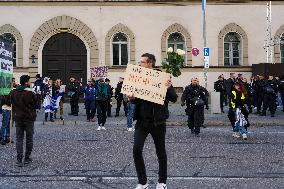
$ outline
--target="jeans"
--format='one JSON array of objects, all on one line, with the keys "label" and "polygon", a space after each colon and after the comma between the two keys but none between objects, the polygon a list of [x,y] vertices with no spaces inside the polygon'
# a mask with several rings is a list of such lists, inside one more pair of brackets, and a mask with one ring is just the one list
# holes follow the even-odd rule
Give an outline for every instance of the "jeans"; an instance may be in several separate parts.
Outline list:
[{"label": "jeans", "polygon": [[132,128],[133,119],[135,108],[135,104],[134,104],[130,102],[128,102],[127,107],[128,108],[127,115],[127,126],[128,128]]},{"label": "jeans", "polygon": [[29,157],[31,155],[33,147],[33,142],[34,126],[34,122],[30,122],[32,121],[28,122],[16,122],[16,136],[17,140],[16,140],[17,158],[18,160],[22,160],[23,156],[23,143],[25,132],[26,134],[26,145],[25,158]]},{"label": "jeans", "polygon": [[96,101],[94,100],[86,100],[85,103],[87,118],[89,120],[94,118],[95,114],[96,105]]},{"label": "jeans", "polygon": [[241,134],[239,135],[247,134],[247,130],[245,126],[240,126],[240,124],[238,121],[235,125],[234,129],[233,130],[234,132],[238,132]]},{"label": "jeans", "polygon": [[1,135],[2,140],[6,140],[10,139],[10,121],[11,111],[9,110],[2,110],[2,120]]},{"label": "jeans", "polygon": [[107,101],[103,101],[99,100],[98,102],[97,100],[97,112],[98,116],[97,114],[98,122],[99,126],[102,126],[100,125],[104,126],[106,122],[106,118],[107,106]]},{"label": "jeans", "polygon": [[145,185],[147,182],[146,170],[144,161],[143,156],[142,154],[145,141],[148,135],[151,134],[152,138],[153,138],[156,149],[156,153],[158,158],[159,164],[159,183],[166,183],[167,177],[167,158],[165,145],[166,125],[165,123],[158,125],[154,126],[154,124],[149,123],[147,124],[139,123],[139,120],[136,124],[135,132],[134,135],[134,139],[133,154],[135,166],[138,178],[139,184]]}]

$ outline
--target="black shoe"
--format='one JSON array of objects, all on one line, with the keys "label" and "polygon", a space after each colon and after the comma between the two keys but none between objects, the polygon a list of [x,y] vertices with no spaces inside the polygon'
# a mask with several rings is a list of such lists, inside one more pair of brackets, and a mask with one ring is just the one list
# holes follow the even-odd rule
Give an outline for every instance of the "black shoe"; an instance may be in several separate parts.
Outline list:
[{"label": "black shoe", "polygon": [[5,141],[7,144],[11,142],[12,145],[14,142],[12,139],[10,142],[10,139],[6,139]]},{"label": "black shoe", "polygon": [[64,119],[61,115],[60,120],[62,120],[63,122]]},{"label": "black shoe", "polygon": [[196,137],[200,137],[199,133],[195,133],[197,132],[194,133]]},{"label": "black shoe", "polygon": [[266,116],[266,113],[262,113],[262,114],[259,115],[261,116]]},{"label": "black shoe", "polygon": [[50,122],[54,122],[54,119],[50,119]]},{"label": "black shoe", "polygon": [[119,114],[116,114],[115,117],[119,117]]},{"label": "black shoe", "polygon": [[194,134],[194,130],[192,128],[191,130],[191,134]]},{"label": "black shoe", "polygon": [[29,164],[32,163],[32,159],[28,157],[26,158],[25,158],[23,163],[25,164]]},{"label": "black shoe", "polygon": [[17,162],[16,163],[18,167],[23,167],[24,164],[23,163],[21,159],[17,159]]},{"label": "black shoe", "polygon": [[273,114],[271,114],[271,117],[275,117],[275,115]]},{"label": "black shoe", "polygon": [[68,113],[68,115],[73,115],[73,113]]},{"label": "black shoe", "polygon": [[74,116],[78,116],[78,112],[77,114],[73,114]]},{"label": "black shoe", "polygon": [[5,140],[1,140],[1,145],[6,145],[6,144]]}]

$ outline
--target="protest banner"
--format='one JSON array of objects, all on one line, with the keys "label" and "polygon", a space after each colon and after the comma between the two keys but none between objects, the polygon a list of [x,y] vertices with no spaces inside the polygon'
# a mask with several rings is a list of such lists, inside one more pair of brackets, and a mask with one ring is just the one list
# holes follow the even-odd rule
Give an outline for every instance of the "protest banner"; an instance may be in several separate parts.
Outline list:
[{"label": "protest banner", "polygon": [[133,94],[135,98],[138,98],[152,102],[163,105],[165,100],[167,89],[166,83],[170,78],[170,74],[166,73],[156,70],[152,69],[144,68],[143,67],[130,64],[127,65],[127,66],[121,93],[128,95],[132,95]]},{"label": "protest banner", "polygon": [[12,42],[3,38],[0,35],[0,95],[7,95],[10,93],[12,86],[13,68],[13,51]]},{"label": "protest banner", "polygon": [[99,66],[97,67],[91,68],[91,77],[94,78],[94,77],[97,78],[103,78],[107,77],[108,73],[108,67],[106,66]]}]

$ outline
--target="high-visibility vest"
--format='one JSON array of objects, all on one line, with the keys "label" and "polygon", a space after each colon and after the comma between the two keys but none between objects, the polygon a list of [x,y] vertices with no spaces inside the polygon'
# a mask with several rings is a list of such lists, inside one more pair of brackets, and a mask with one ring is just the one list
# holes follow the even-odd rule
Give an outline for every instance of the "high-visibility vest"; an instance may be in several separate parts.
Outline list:
[{"label": "high-visibility vest", "polygon": [[[237,98],[236,91],[232,91],[233,96],[234,100]],[[231,100],[231,104],[233,109],[235,109],[235,102],[234,104],[233,100]],[[245,98],[245,96],[243,92],[241,98],[243,101]]]}]

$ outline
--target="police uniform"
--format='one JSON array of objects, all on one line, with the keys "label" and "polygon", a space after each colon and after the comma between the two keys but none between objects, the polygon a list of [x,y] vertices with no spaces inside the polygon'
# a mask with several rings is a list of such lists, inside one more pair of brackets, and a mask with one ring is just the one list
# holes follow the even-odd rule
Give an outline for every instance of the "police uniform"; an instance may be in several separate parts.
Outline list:
[{"label": "police uniform", "polygon": [[220,107],[222,112],[224,113],[223,107],[224,109],[225,96],[226,92],[225,91],[225,82],[223,80],[219,80],[215,82],[214,85],[214,89],[216,92],[220,92]]},{"label": "police uniform", "polygon": [[191,132],[197,134],[197,136],[200,132],[200,128],[202,125],[204,121],[204,107],[205,105],[207,110],[208,108],[208,100],[204,91],[204,90],[205,89],[198,85],[194,85],[190,84],[192,85],[187,86],[184,91],[181,98],[182,104],[183,106],[186,102],[187,109],[186,107],[186,113],[188,116],[188,126],[191,130]]},{"label": "police uniform", "polygon": [[263,110],[261,115],[263,116],[267,115],[266,114],[268,107],[272,117],[274,116],[276,107],[277,93],[277,84],[276,82],[272,80],[267,80],[269,81],[266,81],[264,89],[264,97]]}]

